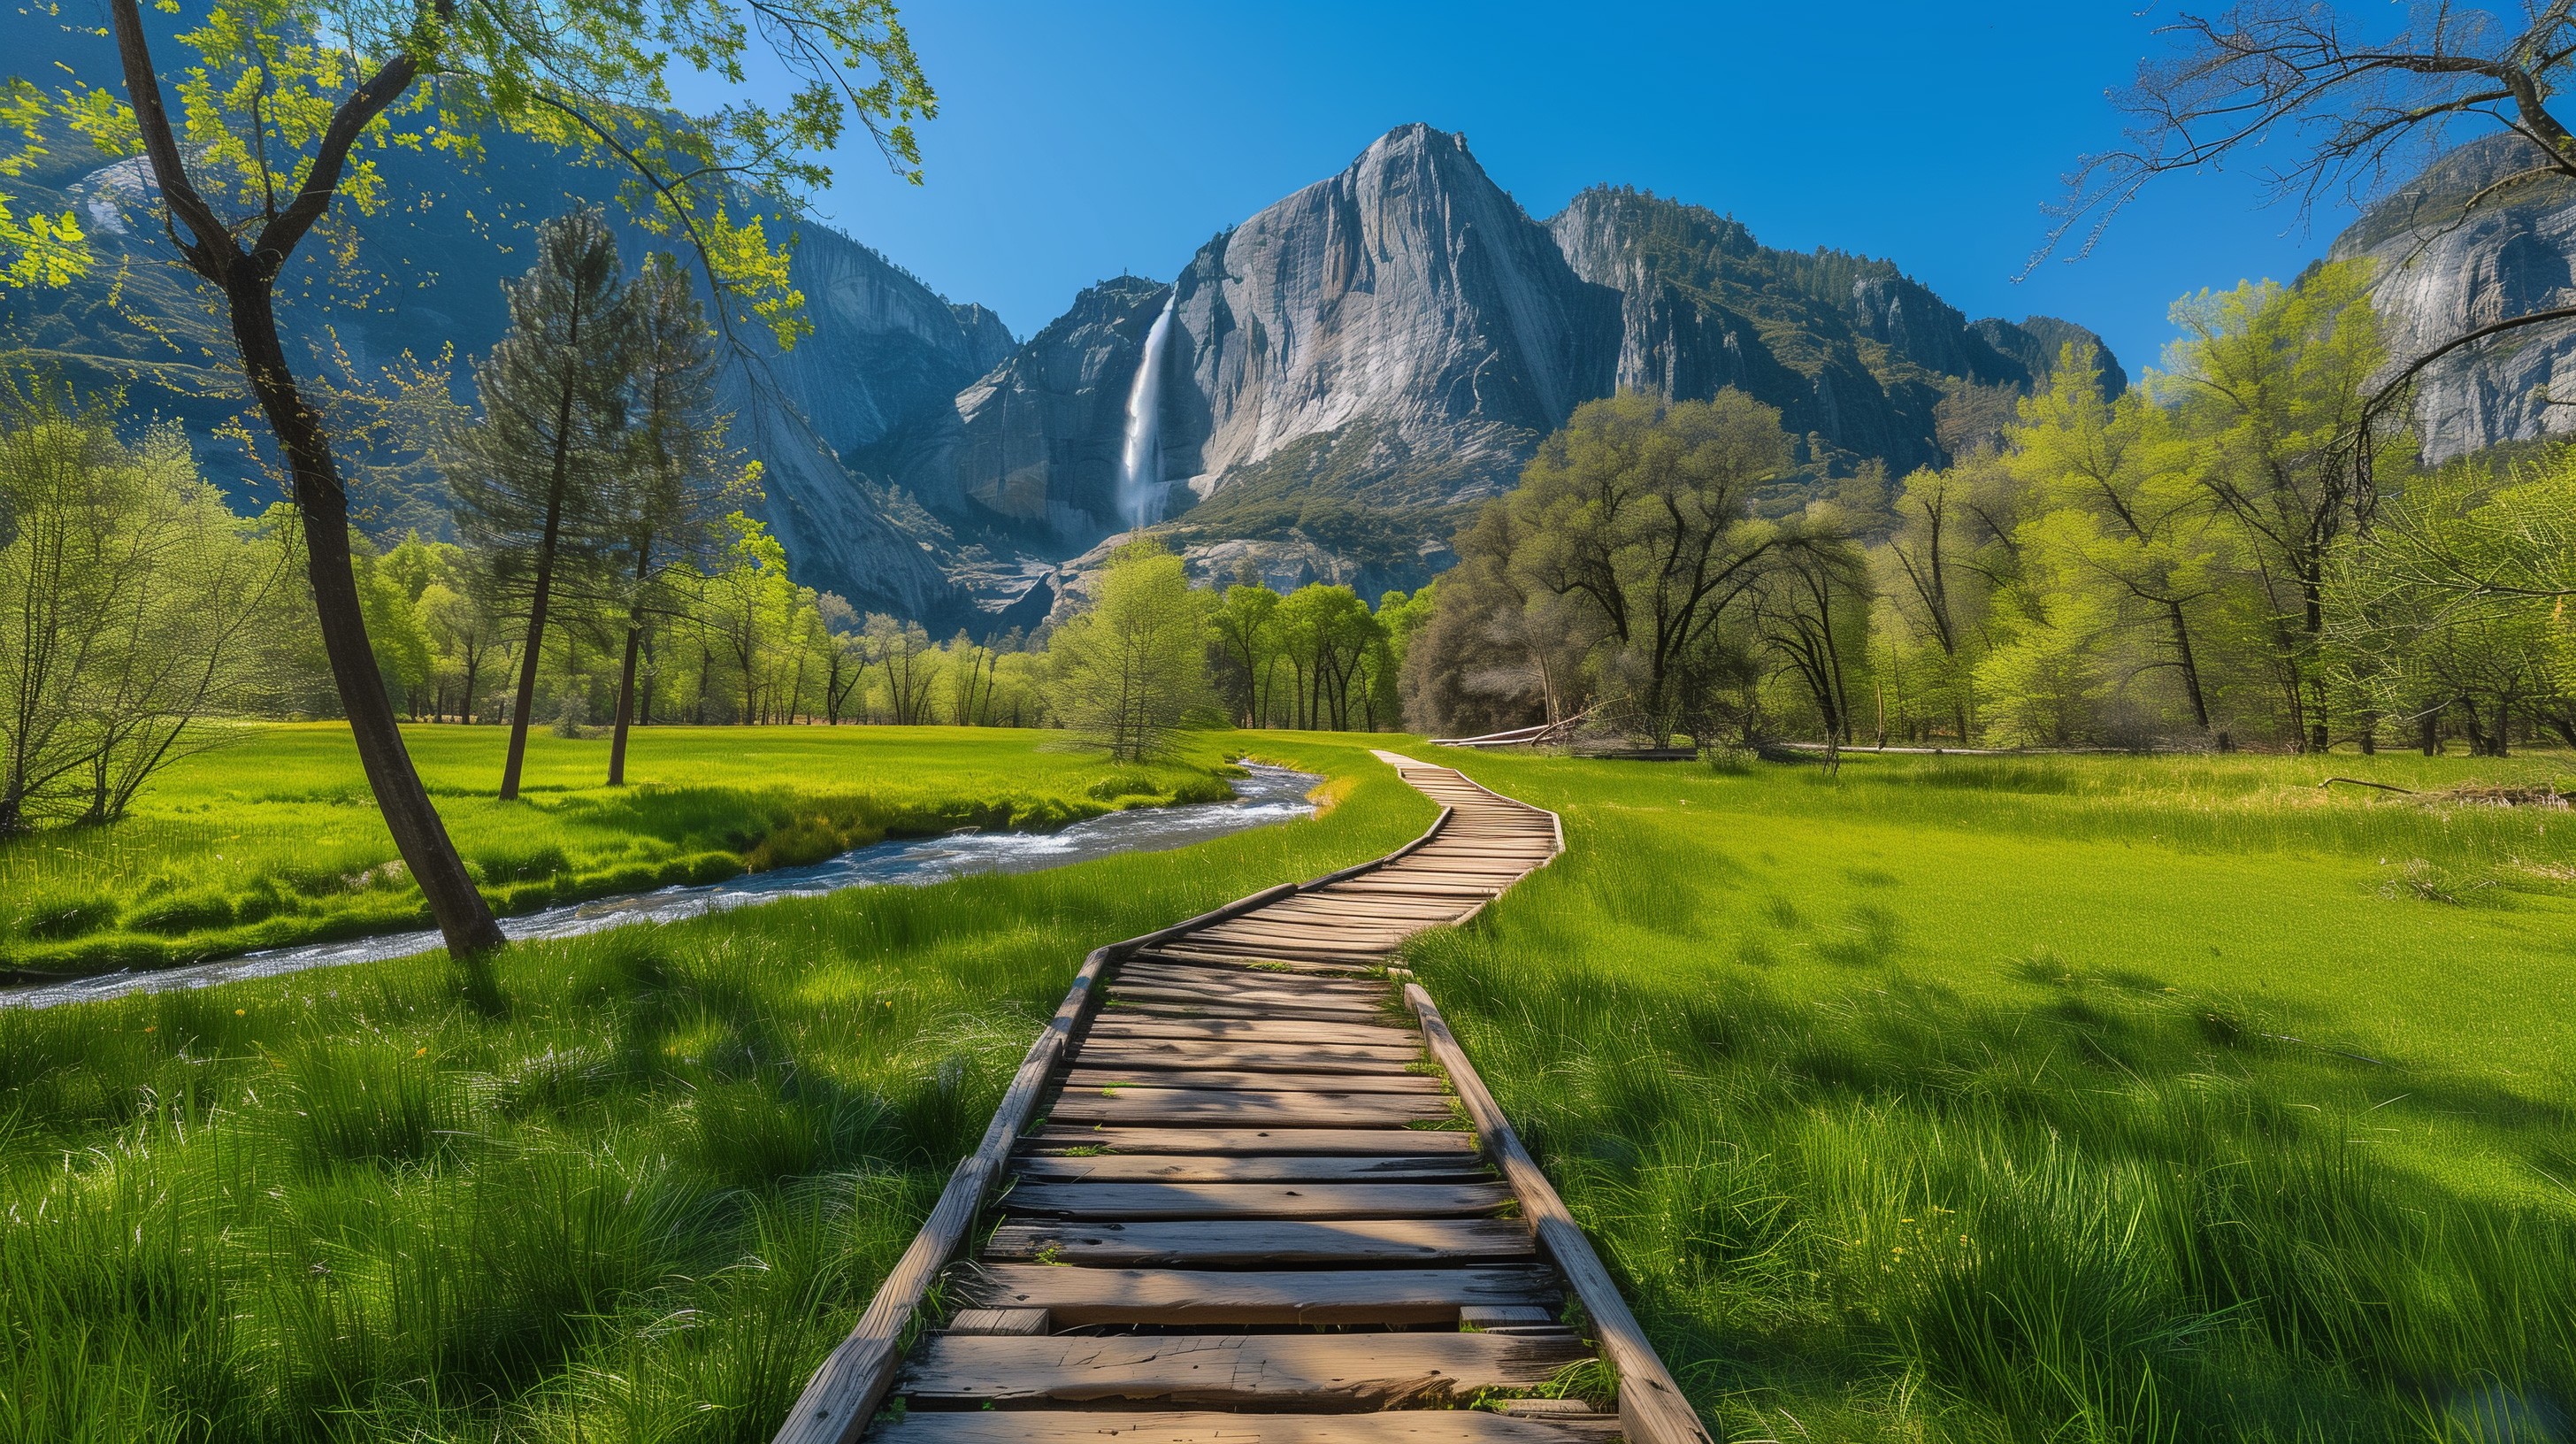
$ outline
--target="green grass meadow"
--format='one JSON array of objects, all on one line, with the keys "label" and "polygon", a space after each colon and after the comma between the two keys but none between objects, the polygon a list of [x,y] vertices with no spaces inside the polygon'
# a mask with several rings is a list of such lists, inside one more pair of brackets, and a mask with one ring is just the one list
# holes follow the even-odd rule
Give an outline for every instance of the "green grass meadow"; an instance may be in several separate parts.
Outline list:
[{"label": "green grass meadow", "polygon": [[[426,957],[34,1012],[0,1008],[0,1441],[362,1440],[765,1441],[813,1367],[855,1321],[1088,951],[1259,889],[1371,857],[1418,833],[1436,810],[1348,740],[1259,738],[1253,752],[1337,775],[1328,814],[1161,854],[1111,858],[1046,872],[862,890],[508,950],[484,970]],[[953,771],[915,751],[909,778],[928,791],[986,774],[987,739],[954,734]]]},{"label": "green grass meadow", "polygon": [[2413,758],[1874,758],[1723,776],[1705,767],[1469,756],[1437,751],[1493,787],[1563,812],[1570,852],[1463,930],[1417,941],[1416,962],[1498,1094],[1624,1279],[1686,1385],[1727,1437],[1783,1440],[2564,1439],[2576,1377],[2576,820],[2565,810],[2438,804],[2313,783],[2334,773],[2422,788],[2550,780],[2563,762]]},{"label": "green grass meadow", "polygon": [[[2315,788],[2330,771],[2426,789],[2552,779],[2554,759],[1891,758],[1721,773],[1707,767],[1480,756],[1411,748],[1564,815],[1570,852],[1462,928],[1416,941],[1413,960],[1722,1439],[1754,1441],[2564,1440],[2576,1383],[2576,815]],[[1420,831],[1434,809],[1365,753],[1390,739],[1265,734],[1205,738],[1208,760],[1237,750],[1330,775],[1326,815],[1165,853],[916,888],[875,888],[509,950],[482,968],[427,957],[35,1012],[0,1009],[0,1441],[762,1441],[900,1250],[1086,950],[1263,887],[1372,857]],[[1033,783],[984,736],[924,733],[901,777],[929,797]]]},{"label": "green grass meadow", "polygon": [[[632,734],[627,787],[603,787],[609,742],[532,733],[520,800],[495,801],[507,730],[449,725],[406,727],[406,740],[467,864],[496,910],[513,914],[565,902],[814,861],[891,836],[933,835],[967,826],[1046,830],[1121,807],[1228,797],[1209,746],[1163,766],[1113,766],[1063,746],[1061,732],[950,728],[650,727]],[[342,723],[247,728],[237,743],[180,762],[139,797],[132,817],[104,827],[54,829],[0,842],[0,973],[65,974],[183,962],[302,942],[424,926],[428,915],[381,822]]]}]

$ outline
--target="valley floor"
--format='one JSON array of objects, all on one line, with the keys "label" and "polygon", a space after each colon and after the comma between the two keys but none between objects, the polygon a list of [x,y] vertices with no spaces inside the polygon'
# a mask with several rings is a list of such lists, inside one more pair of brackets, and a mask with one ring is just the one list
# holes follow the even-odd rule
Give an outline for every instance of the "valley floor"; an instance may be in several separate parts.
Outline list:
[{"label": "valley floor", "polygon": [[1684,1382],[1730,1437],[1786,1439],[2510,1439],[2563,1427],[2576,1376],[2576,830],[2566,810],[2437,804],[2314,783],[2332,773],[2427,789],[2554,778],[2563,759],[1849,759],[1838,782],[1809,766],[1719,776],[1703,768],[1479,757],[1416,748],[1564,817],[1569,854],[1494,905],[1480,925],[1416,944],[1417,965],[1553,1177],[1614,1259]]},{"label": "valley floor", "polygon": [[[894,836],[933,836],[963,828],[1047,830],[1118,808],[1229,798],[1215,747],[1203,743],[1170,765],[1112,765],[1066,746],[1063,732],[978,728],[654,726],[633,731],[625,787],[603,786],[610,743],[601,735],[571,738],[532,732],[519,801],[495,800],[508,733],[498,726],[416,725],[404,729],[408,746],[471,872],[496,911],[508,915],[560,903],[805,863]],[[244,727],[236,742],[179,762],[138,797],[132,817],[104,827],[58,828],[0,842],[0,971],[55,976],[170,963],[425,926],[428,914],[379,817],[343,723]]]},{"label": "valley floor", "polygon": [[[2548,776],[2550,759],[1894,759],[1720,774],[1703,767],[1476,756],[1408,747],[1564,816],[1569,852],[1462,929],[1416,941],[1408,952],[1721,1437],[1777,1439],[2484,1439],[2559,1422],[2576,1391],[2576,1006],[2576,834],[2561,811],[2436,804],[2312,785],[2328,771],[2431,787]],[[1240,733],[1208,742],[1330,776],[1327,814],[1167,854],[833,897],[511,950],[485,969],[419,959],[34,1013],[0,1010],[0,1439],[761,1440],[876,1286],[1088,947],[1381,852],[1420,832],[1432,809],[1346,737]]]}]

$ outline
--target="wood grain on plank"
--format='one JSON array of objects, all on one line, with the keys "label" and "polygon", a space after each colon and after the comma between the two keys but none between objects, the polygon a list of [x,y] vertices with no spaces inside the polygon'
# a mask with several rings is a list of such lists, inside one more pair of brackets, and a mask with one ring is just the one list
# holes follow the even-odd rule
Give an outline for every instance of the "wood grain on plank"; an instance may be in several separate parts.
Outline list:
[{"label": "wood grain on plank", "polygon": [[1116,1086],[1153,1087],[1184,1087],[1200,1089],[1441,1094],[1447,1090],[1440,1078],[1402,1071],[1379,1073],[1294,1073],[1278,1071],[1216,1069],[1177,1061],[1171,1067],[1110,1067],[1078,1066],[1065,1073],[1065,1087],[1071,1091]]},{"label": "wood grain on plank", "polygon": [[1027,1144],[1034,1149],[1096,1148],[1115,1153],[1216,1154],[1335,1154],[1401,1156],[1472,1155],[1478,1150],[1474,1135],[1463,1130],[1428,1128],[1178,1128],[1074,1127],[1051,1122],[1028,1136]]},{"label": "wood grain on plank", "polygon": [[1530,1231],[1518,1221],[1497,1219],[1414,1219],[1406,1220],[1211,1220],[1111,1222],[1012,1220],[997,1227],[985,1257],[1000,1261],[1058,1260],[1076,1265],[1267,1266],[1304,1263],[1349,1264],[1471,1262],[1524,1259],[1535,1256]]},{"label": "wood grain on plank", "polygon": [[1562,1294],[1550,1270],[1523,1266],[1404,1269],[1231,1271],[990,1265],[958,1281],[964,1298],[983,1307],[1048,1309],[1061,1327],[1102,1324],[1414,1324],[1454,1322],[1465,1308],[1554,1307]]},{"label": "wood grain on plank", "polygon": [[1250,1019],[1182,1019],[1111,1015],[1095,1018],[1088,1036],[1095,1038],[1187,1038],[1371,1046],[1419,1046],[1419,1035],[1410,1029],[1369,1024]]},{"label": "wood grain on plank", "polygon": [[1578,1444],[1580,1435],[1555,1425],[1476,1410],[1402,1410],[1373,1414],[1309,1414],[1164,1411],[1012,1410],[913,1411],[872,1436],[889,1444]]},{"label": "wood grain on plank", "polygon": [[1083,1065],[1110,1068],[1126,1066],[1233,1068],[1248,1070],[1303,1071],[1366,1075],[1405,1072],[1423,1057],[1418,1047],[1362,1045],[1280,1045],[1195,1039],[1110,1039],[1094,1037],[1074,1054]]},{"label": "wood grain on plank", "polygon": [[1013,1176],[1034,1181],[1293,1182],[1491,1179],[1492,1173],[1474,1155],[1137,1155],[1123,1154],[1075,1155],[1024,1154],[1012,1164]]},{"label": "wood grain on plank", "polygon": [[1446,1096],[1341,1092],[1121,1088],[1062,1094],[1049,1111],[1050,1121],[1065,1124],[1090,1123],[1132,1127],[1179,1126],[1401,1127],[1415,1121],[1434,1121],[1452,1116]]},{"label": "wood grain on plank", "polygon": [[1508,1190],[1492,1182],[1274,1182],[1270,1183],[1088,1182],[1020,1183],[1002,1201],[1012,1215],[1048,1215],[1082,1219],[1158,1220],[1208,1218],[1264,1218],[1383,1219],[1492,1216],[1514,1201]]},{"label": "wood grain on plank", "polygon": [[1224,1406],[1293,1404],[1304,1412],[1376,1410],[1451,1402],[1483,1389],[1536,1387],[1588,1355],[1574,1341],[1479,1334],[1413,1334],[1267,1335],[1233,1334],[1025,1338],[933,1336],[904,1368],[901,1387],[915,1403],[1125,1401],[1157,1401]]}]

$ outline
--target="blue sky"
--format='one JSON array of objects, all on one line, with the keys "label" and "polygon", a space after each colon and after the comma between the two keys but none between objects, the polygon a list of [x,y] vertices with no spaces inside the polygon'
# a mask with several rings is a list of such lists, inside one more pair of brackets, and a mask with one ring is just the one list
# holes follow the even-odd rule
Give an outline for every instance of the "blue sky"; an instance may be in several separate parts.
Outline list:
[{"label": "blue sky", "polygon": [[2164,182],[2121,219],[2091,256],[2012,280],[2046,229],[2042,211],[2077,155],[2117,141],[2120,122],[2103,93],[2127,80],[2172,8],[2102,0],[1922,5],[1881,3],[1547,5],[1306,3],[1270,6],[966,0],[906,6],[905,17],[943,108],[923,129],[926,184],[895,183],[871,153],[849,153],[823,214],[956,298],[993,305],[1023,337],[1059,313],[1082,285],[1126,270],[1169,279],[1207,237],[1294,189],[1339,170],[1378,133],[1417,120],[1464,133],[1487,172],[1542,219],[1589,183],[1627,183],[1738,216],[1768,245],[1804,249],[1822,244],[1887,257],[1972,315],[2054,313],[2099,329],[2134,373],[2170,339],[2165,308],[2182,293],[2249,277],[2286,278],[2325,247],[2346,217],[2268,206],[2254,174],[2197,175]]}]

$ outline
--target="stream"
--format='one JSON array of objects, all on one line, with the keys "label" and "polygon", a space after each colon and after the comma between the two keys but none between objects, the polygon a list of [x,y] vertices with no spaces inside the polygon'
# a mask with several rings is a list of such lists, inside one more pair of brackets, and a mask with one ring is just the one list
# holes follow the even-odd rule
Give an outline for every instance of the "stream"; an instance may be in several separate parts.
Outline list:
[{"label": "stream", "polygon": [[[852,887],[929,884],[972,873],[1037,871],[1121,853],[1162,851],[1315,813],[1306,795],[1322,778],[1282,767],[1244,763],[1248,776],[1233,781],[1233,801],[1131,809],[1087,819],[1050,833],[971,832],[930,839],[892,840],[842,853],[819,863],[746,874],[713,884],[676,886],[567,904],[500,920],[502,931],[513,941],[567,938],[634,923],[674,921],[787,898],[820,896]],[[316,967],[396,958],[439,948],[442,938],[435,928],[279,948],[164,969],[126,970],[61,981],[0,989],[0,1006],[44,1007],[279,975]]]}]

